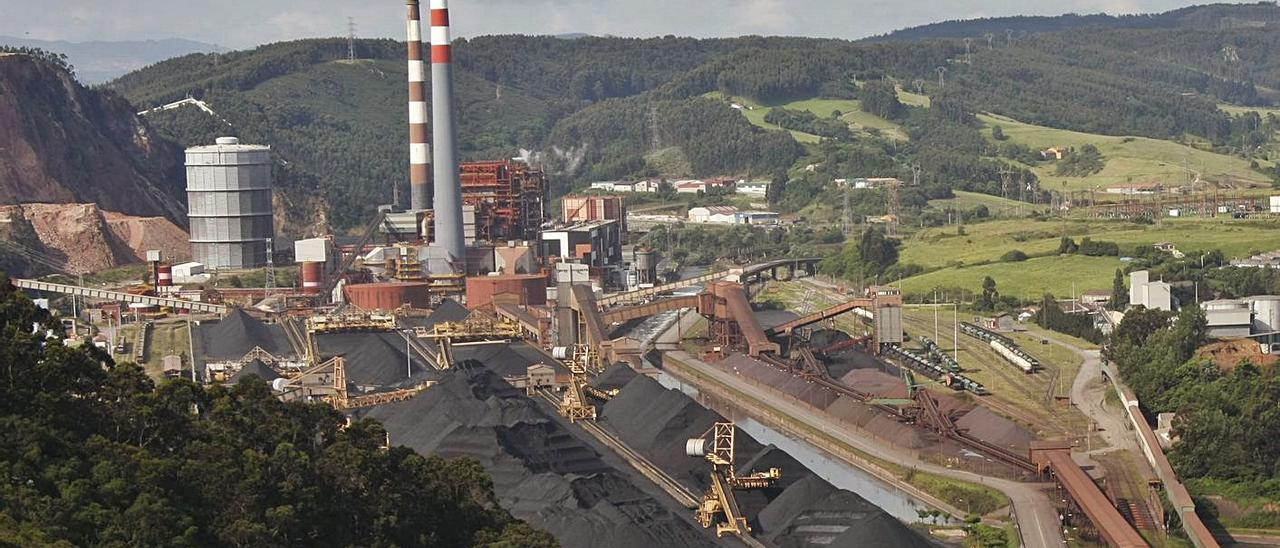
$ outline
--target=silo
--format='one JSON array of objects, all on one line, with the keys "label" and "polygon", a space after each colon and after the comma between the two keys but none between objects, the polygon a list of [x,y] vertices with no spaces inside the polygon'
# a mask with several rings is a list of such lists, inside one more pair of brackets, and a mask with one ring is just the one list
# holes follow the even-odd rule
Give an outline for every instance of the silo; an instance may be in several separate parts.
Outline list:
[{"label": "silo", "polygon": [[1254,329],[1258,332],[1269,332],[1280,331],[1280,296],[1272,295],[1261,295],[1246,298],[1250,305],[1254,313]]},{"label": "silo", "polygon": [[241,144],[236,137],[219,137],[214,145],[192,147],[186,150],[186,166],[190,232],[193,260],[212,268],[249,268],[266,264],[266,240],[273,237],[270,148],[266,146]]},{"label": "silo", "polygon": [[655,250],[646,248],[640,248],[633,251],[635,260],[634,267],[638,274],[638,283],[645,284],[649,284],[656,283],[657,275],[658,256]]}]

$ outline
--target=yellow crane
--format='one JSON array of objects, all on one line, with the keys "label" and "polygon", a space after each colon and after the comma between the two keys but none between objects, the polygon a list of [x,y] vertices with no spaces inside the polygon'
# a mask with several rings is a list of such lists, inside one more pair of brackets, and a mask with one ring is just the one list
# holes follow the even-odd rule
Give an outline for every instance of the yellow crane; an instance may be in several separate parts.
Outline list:
[{"label": "yellow crane", "polygon": [[718,538],[730,533],[749,540],[752,528],[736,502],[735,490],[760,489],[772,486],[781,476],[781,472],[777,467],[765,472],[755,472],[745,475],[738,475],[735,468],[734,448],[736,427],[733,422],[718,422],[700,437],[689,439],[686,444],[686,453],[690,456],[706,458],[712,465],[710,485],[695,513],[698,521],[705,529],[715,526]]},{"label": "yellow crane", "polygon": [[586,379],[587,368],[591,362],[593,352],[588,345],[579,344],[574,347],[573,357],[562,362],[570,371],[571,375],[570,383],[562,397],[559,408],[560,413],[572,422],[580,420],[595,420],[597,415],[597,409],[586,401],[586,390],[589,386]]}]

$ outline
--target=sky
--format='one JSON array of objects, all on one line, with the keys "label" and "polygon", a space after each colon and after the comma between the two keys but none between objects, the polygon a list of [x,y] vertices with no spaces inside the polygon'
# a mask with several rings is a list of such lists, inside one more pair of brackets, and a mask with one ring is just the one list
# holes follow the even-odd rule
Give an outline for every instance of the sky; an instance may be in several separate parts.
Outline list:
[{"label": "sky", "polygon": [[[1015,15],[1050,15],[1104,12],[1114,14],[1161,12],[1197,3],[1183,0],[1059,0],[1052,2],[1028,2],[1020,0],[454,0],[450,5],[454,36],[468,37],[489,34],[555,34],[579,32],[601,35],[723,37],[749,34],[847,38],[855,39],[942,20]],[[185,0],[0,0],[0,34],[34,39],[78,41],[182,38],[238,49],[294,38],[346,36],[348,17],[354,18],[358,36],[403,38],[404,9],[402,0],[220,0],[196,2]]]}]

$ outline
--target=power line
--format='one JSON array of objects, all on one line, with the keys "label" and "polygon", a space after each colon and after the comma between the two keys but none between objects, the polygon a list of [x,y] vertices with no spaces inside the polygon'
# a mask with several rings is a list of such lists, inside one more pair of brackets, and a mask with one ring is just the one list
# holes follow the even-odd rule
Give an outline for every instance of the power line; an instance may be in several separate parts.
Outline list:
[{"label": "power line", "polygon": [[356,25],[352,17],[348,17],[348,61],[355,61],[355,50],[354,46],[356,34]]}]

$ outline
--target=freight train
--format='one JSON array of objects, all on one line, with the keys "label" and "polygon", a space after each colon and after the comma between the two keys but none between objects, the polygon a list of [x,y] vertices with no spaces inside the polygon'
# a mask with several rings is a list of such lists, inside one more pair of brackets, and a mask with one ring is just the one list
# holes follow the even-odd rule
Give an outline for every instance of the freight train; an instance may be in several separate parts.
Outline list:
[{"label": "freight train", "polygon": [[986,341],[999,355],[1028,374],[1039,371],[1042,367],[1039,361],[1022,350],[1012,339],[970,323],[961,321],[960,328],[964,333],[980,340]]},{"label": "freight train", "polygon": [[883,352],[887,356],[896,358],[904,365],[944,384],[953,389],[969,391],[977,395],[984,396],[990,393],[983,385],[959,373],[954,372],[941,365],[936,364],[922,356],[894,345],[884,345]]},{"label": "freight train", "polygon": [[957,373],[961,371],[959,364],[955,359],[940,348],[933,340],[923,336],[917,336],[917,339],[926,351],[933,362],[940,364],[952,373]]}]

